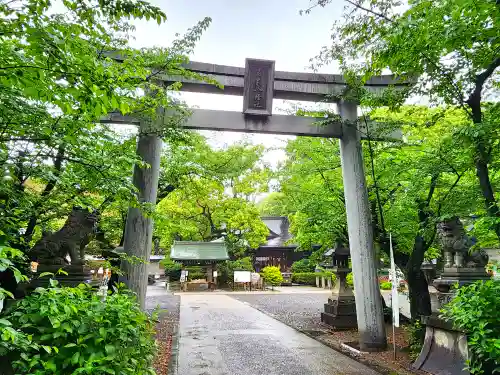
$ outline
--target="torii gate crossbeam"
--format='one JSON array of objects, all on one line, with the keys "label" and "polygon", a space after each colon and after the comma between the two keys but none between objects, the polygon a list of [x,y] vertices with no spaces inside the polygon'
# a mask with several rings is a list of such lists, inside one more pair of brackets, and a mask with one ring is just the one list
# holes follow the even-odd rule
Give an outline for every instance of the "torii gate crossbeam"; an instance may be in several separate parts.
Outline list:
[{"label": "torii gate crossbeam", "polygon": [[[320,136],[340,138],[340,147],[349,239],[354,277],[354,283],[360,348],[364,351],[373,351],[385,348],[387,344],[381,299],[378,285],[376,263],[373,241],[372,224],[365,178],[361,141],[363,131],[357,126],[357,104],[338,99],[347,87],[343,76],[303,73],[279,72],[274,70],[274,61],[247,59],[245,68],[191,62],[186,67],[196,72],[209,75],[223,85],[224,89],[202,82],[187,80],[182,77],[171,77],[160,74],[156,76],[168,85],[174,82],[183,82],[181,90],[234,95],[243,95],[243,113],[205,110],[195,110],[186,127],[204,129]],[[272,115],[272,98],[317,101],[324,100],[326,94],[334,94],[329,100],[337,103],[342,120],[351,124],[345,127],[340,123],[333,123],[326,127],[321,127],[314,123],[316,119],[279,115]],[[137,153],[151,168],[134,167],[134,183],[138,189],[139,201],[155,204],[156,200],[161,144],[158,136],[139,133]],[[135,208],[130,208],[127,218],[124,247],[126,253],[140,254],[144,259],[149,260],[152,240],[152,221]],[[132,270],[128,277],[133,290],[137,292],[139,301],[144,304],[147,273],[141,270]],[[405,87],[391,76],[379,76],[367,82],[366,89],[378,91],[390,85]],[[113,114],[101,121],[108,123],[135,123],[142,127],[139,119]]]}]

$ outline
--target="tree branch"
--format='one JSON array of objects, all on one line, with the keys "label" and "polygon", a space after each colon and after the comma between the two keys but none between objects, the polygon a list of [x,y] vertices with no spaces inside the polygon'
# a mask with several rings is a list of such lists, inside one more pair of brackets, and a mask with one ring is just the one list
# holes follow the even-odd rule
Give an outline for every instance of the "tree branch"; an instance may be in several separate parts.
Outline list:
[{"label": "tree branch", "polygon": [[372,14],[389,22],[393,23],[394,21],[394,20],[380,13],[374,11],[374,10],[366,8],[358,4],[353,1],[349,0],[345,0],[345,1],[358,8]]},{"label": "tree branch", "polygon": [[486,81],[494,72],[500,65],[500,57],[498,57],[490,63],[484,71],[476,76],[475,82],[475,86],[474,90],[470,95],[466,102],[469,106],[473,107],[475,105],[480,104],[482,92],[482,90]]},{"label": "tree branch", "polygon": [[26,239],[26,243],[30,241],[34,231],[37,222],[38,216],[37,210],[42,206],[45,197],[53,190],[57,183],[59,175],[61,174],[62,168],[62,162],[64,157],[65,149],[65,145],[61,144],[58,148],[57,154],[54,158],[54,169],[55,171],[53,176],[48,182],[41,194],[39,200],[33,208],[33,213],[29,220],[24,237]]},{"label": "tree branch", "polygon": [[440,216],[441,212],[442,205],[449,195],[454,188],[456,187],[460,180],[463,174],[458,174],[458,175],[455,181],[450,188],[446,193],[442,199],[440,201],[438,205],[437,216]]}]

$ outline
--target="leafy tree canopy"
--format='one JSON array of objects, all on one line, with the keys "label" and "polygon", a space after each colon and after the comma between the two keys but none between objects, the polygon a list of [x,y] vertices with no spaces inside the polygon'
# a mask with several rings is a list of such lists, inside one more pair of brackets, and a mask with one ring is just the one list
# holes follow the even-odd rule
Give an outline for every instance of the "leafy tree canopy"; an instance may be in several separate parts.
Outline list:
[{"label": "leafy tree canopy", "polygon": [[[494,1],[456,0],[413,0],[406,2],[398,0],[345,0],[345,7],[342,20],[335,22],[332,31],[332,45],[324,48],[314,61],[313,65],[327,64],[333,61],[338,62],[349,77],[360,77],[355,86],[358,97],[365,105],[380,106],[380,99],[362,89],[362,83],[374,75],[384,73],[388,70],[401,79],[408,79],[414,83],[410,90],[400,95],[394,95],[384,103],[394,106],[401,105],[408,95],[424,96],[434,104],[452,105],[464,113],[460,116],[469,123],[455,137],[455,141],[469,143],[469,148],[473,151],[474,163],[484,206],[490,218],[489,225],[500,239],[500,210],[498,206],[494,183],[495,153],[498,140],[498,92],[500,80],[500,65],[498,29],[500,17],[500,6]],[[326,6],[332,0],[318,0],[308,11],[317,6]],[[489,100],[496,103],[485,103]]]},{"label": "leafy tree canopy", "polygon": [[212,149],[203,137],[195,135],[192,143],[172,145],[165,153],[160,186],[170,186],[170,191],[158,205],[156,224],[156,233],[162,240],[162,246],[168,248],[174,239],[185,240],[210,241],[223,238],[227,241],[233,255],[240,254],[248,247],[255,248],[265,240],[269,230],[260,219],[260,214],[255,204],[250,201],[252,195],[267,190],[268,170],[258,162],[264,150],[261,146],[253,146],[245,144],[238,144],[222,149]]},{"label": "leafy tree canopy", "polygon": [[171,115],[163,128],[147,130],[156,132],[168,139],[181,139],[184,133],[174,126],[185,116],[185,108],[169,94],[180,86],[173,84],[165,91],[155,78],[161,72],[193,77],[181,66],[211,19],[202,20],[168,48],[132,49],[128,42],[134,27],[128,21],[134,18],[153,19],[160,24],[167,18],[161,10],[145,1],[117,0],[64,1],[55,8],[51,1],[26,0],[0,3],[0,158],[3,178],[0,182],[0,221],[10,240],[25,249],[44,230],[50,229],[64,218],[75,205],[97,209],[100,213],[118,201],[127,202],[135,198],[130,176],[133,164],[140,162],[135,155],[135,134],[119,131],[108,125],[98,123],[101,117],[114,111],[141,116],[147,121],[156,116],[158,105],[168,109]]}]

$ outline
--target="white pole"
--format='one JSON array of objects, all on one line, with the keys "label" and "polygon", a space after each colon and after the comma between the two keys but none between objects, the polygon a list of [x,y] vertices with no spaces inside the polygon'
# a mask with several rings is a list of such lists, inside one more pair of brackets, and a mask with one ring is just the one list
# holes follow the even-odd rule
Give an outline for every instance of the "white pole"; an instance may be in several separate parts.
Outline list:
[{"label": "white pole", "polygon": [[392,287],[391,290],[391,304],[393,317],[392,321],[393,335],[393,341],[394,359],[396,359],[396,352],[395,331],[395,327],[399,327],[399,299],[398,292],[397,287],[398,289],[398,283],[394,258],[392,243],[392,235],[390,232],[390,250],[391,272]]}]

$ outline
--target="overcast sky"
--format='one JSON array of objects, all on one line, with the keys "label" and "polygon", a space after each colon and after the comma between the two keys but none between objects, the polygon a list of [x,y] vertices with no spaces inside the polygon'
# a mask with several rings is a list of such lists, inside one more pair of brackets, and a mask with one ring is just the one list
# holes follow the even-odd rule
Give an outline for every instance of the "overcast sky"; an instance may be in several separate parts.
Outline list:
[{"label": "overcast sky", "polygon": [[[167,23],[159,26],[154,22],[134,22],[137,28],[132,45],[136,47],[169,46],[177,33],[183,34],[187,30],[205,17],[212,17],[212,23],[199,42],[191,59],[195,61],[244,67],[245,57],[275,60],[277,70],[302,72],[308,71],[309,59],[317,54],[323,46],[329,44],[330,30],[334,20],[339,18],[344,4],[342,0],[334,0],[334,4],[324,8],[318,8],[308,15],[300,16],[299,11],[309,6],[309,0],[152,0],[151,2],[163,9],[167,15]],[[186,93],[182,94],[188,104],[205,109],[242,111],[242,97],[211,94]],[[244,137],[268,147],[281,147],[289,137],[268,135],[246,135],[238,133],[207,133],[220,144],[232,143]],[[274,151],[267,154],[265,160],[274,163],[283,157],[282,153]],[[290,105],[279,100],[274,100],[274,113]],[[335,67],[325,67],[320,72],[335,73]]]}]

